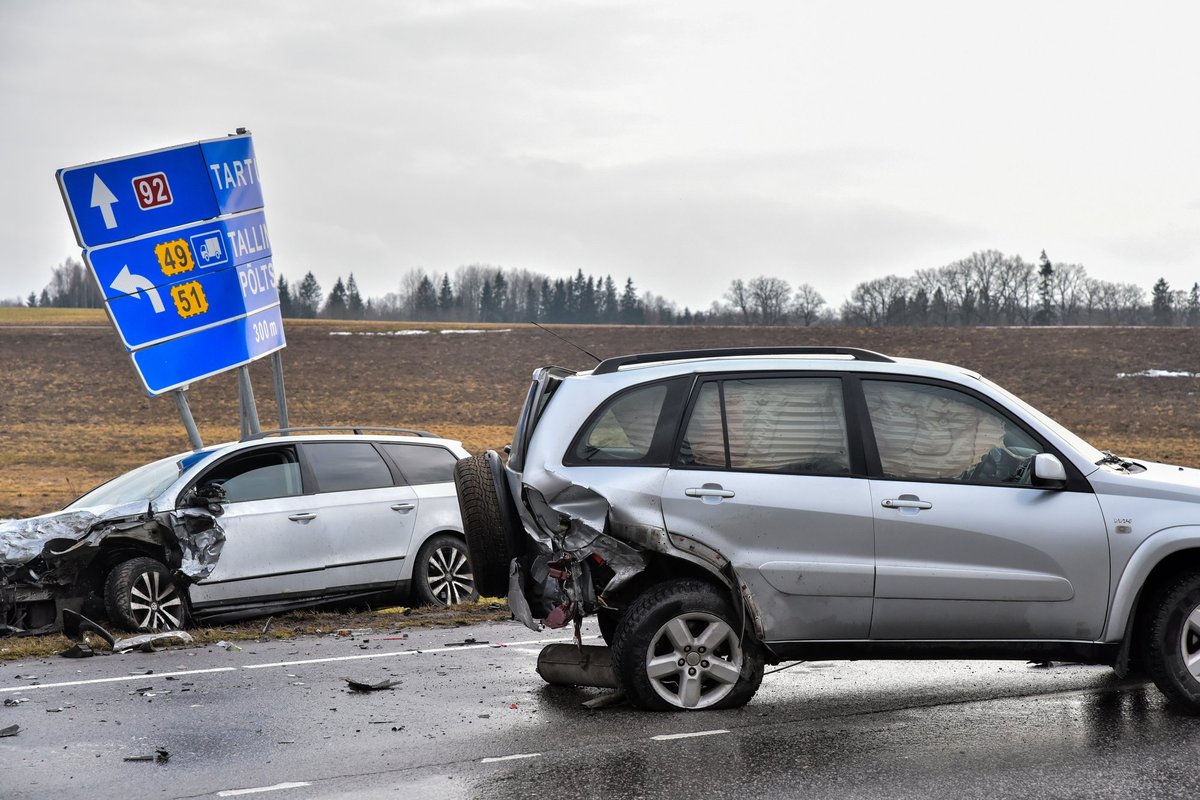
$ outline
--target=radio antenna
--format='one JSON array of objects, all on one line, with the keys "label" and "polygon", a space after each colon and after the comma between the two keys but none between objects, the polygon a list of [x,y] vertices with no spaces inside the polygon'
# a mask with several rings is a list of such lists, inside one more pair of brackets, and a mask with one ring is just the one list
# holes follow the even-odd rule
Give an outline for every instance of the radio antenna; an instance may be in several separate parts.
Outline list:
[{"label": "radio antenna", "polygon": [[556,333],[537,322],[531,321],[532,325],[562,341],[580,351],[595,360],[599,364],[604,360],[577,344]]}]

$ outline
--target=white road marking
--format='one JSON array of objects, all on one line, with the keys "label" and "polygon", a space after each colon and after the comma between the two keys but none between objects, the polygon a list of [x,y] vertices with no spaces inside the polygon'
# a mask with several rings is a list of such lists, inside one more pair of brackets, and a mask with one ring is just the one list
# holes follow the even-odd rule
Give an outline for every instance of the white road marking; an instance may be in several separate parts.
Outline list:
[{"label": "white road marking", "polygon": [[480,759],[480,763],[492,763],[516,760],[535,758],[540,756],[540,753],[529,753],[527,754],[517,754],[499,757],[489,757]]},{"label": "white road marking", "polygon": [[41,684],[34,684],[12,687],[0,687],[0,693],[6,693],[32,691],[42,689],[105,683],[135,681],[143,681],[169,677],[236,671],[236,667],[213,668],[183,671],[134,675]]},{"label": "white road marking", "polygon": [[[381,658],[421,654],[436,654],[469,650],[490,649],[493,645],[486,643],[468,645],[375,653],[245,665],[125,676],[4,687],[0,687],[0,693],[28,692],[43,689],[120,682],[153,680],[162,678],[277,667]],[[573,637],[516,642],[513,644],[546,644],[573,641]],[[506,647],[499,650],[522,651],[521,647]]]},{"label": "white road marking", "polygon": [[271,786],[228,790],[216,792],[218,797],[226,797],[243,795],[310,786],[310,782],[290,782],[286,783],[282,783]]},{"label": "white road marking", "polygon": [[685,733],[662,735],[651,737],[653,741],[667,741],[687,738],[726,734],[730,732],[728,729],[718,729],[713,730]]}]

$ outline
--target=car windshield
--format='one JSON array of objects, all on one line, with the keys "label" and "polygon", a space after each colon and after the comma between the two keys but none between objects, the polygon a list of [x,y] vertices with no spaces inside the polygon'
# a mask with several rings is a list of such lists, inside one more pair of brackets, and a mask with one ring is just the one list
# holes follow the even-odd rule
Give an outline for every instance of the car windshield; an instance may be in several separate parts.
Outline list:
[{"label": "car windshield", "polygon": [[1101,451],[1048,416],[997,384],[987,379],[981,379],[992,388],[998,391],[1011,400],[1069,444],[1089,462],[1096,463],[1104,457]]},{"label": "car windshield", "polygon": [[83,495],[64,508],[77,509],[116,506],[140,501],[148,502],[160,494],[194,464],[211,454],[214,450],[202,450],[195,452],[172,456],[140,467],[102,484]]}]

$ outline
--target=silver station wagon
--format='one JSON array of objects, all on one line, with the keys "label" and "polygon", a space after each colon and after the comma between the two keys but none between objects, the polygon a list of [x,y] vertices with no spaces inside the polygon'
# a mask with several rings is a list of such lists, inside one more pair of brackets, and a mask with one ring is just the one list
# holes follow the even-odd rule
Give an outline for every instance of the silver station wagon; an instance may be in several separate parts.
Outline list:
[{"label": "silver station wagon", "polygon": [[531,627],[567,625],[594,613],[609,648],[616,682],[634,704],[649,709],[730,708],[746,703],[756,693],[766,663],[808,659],[965,658],[1056,660],[1111,665],[1121,674],[1143,665],[1172,703],[1200,710],[1200,471],[1131,460],[1097,449],[997,385],[967,369],[851,348],[795,347],[652,353],[605,360],[588,373],[547,366],[536,371],[505,463],[494,451],[460,462],[455,471],[475,578],[484,594],[507,590],[514,613]]},{"label": "silver station wagon", "polygon": [[100,614],[129,630],[165,630],[183,626],[189,620],[230,619],[328,603],[399,596],[444,605],[477,597],[466,555],[452,473],[456,461],[468,455],[459,442],[423,435],[346,434],[269,436],[205,448],[152,462],[103,484],[54,514],[0,524],[0,623],[11,629],[34,631],[58,626],[63,609]]}]

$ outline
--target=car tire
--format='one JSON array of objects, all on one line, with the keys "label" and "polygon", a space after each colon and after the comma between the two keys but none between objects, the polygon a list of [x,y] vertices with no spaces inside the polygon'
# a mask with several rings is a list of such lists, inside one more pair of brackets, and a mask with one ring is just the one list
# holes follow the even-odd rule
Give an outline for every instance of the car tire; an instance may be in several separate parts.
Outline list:
[{"label": "car tire", "polygon": [[1193,713],[1200,713],[1200,573],[1193,572],[1181,577],[1160,594],[1150,610],[1148,634],[1145,639],[1144,661],[1155,684],[1171,702]]},{"label": "car tire", "polygon": [[455,536],[447,534],[439,534],[426,541],[419,551],[413,573],[414,595],[421,604],[449,606],[478,599],[480,595],[476,589],[474,577],[464,542]]},{"label": "car tire", "polygon": [[703,581],[684,579],[654,585],[636,599],[623,614],[616,629],[611,652],[615,678],[629,700],[639,708],[661,711],[735,708],[746,704],[756,692],[763,678],[764,661],[762,647],[744,632],[742,623],[720,589]]},{"label": "car tire", "polygon": [[109,574],[105,582],[105,606],[110,620],[127,631],[148,632],[182,629],[187,621],[186,599],[184,590],[161,562],[149,557],[137,557],[118,564]]},{"label": "car tire", "polygon": [[596,610],[596,616],[597,624],[601,637],[605,644],[611,647],[614,641],[616,629],[620,620],[621,612],[617,610],[604,608],[601,608]]},{"label": "car tire", "polygon": [[[524,529],[516,530],[519,521],[507,485],[497,487],[490,461],[499,457],[493,450],[459,460],[453,469],[468,556],[472,567],[477,591],[484,596],[507,596],[509,587],[509,572],[511,560],[523,552]],[[503,490],[503,496],[497,492],[498,488]]]}]

